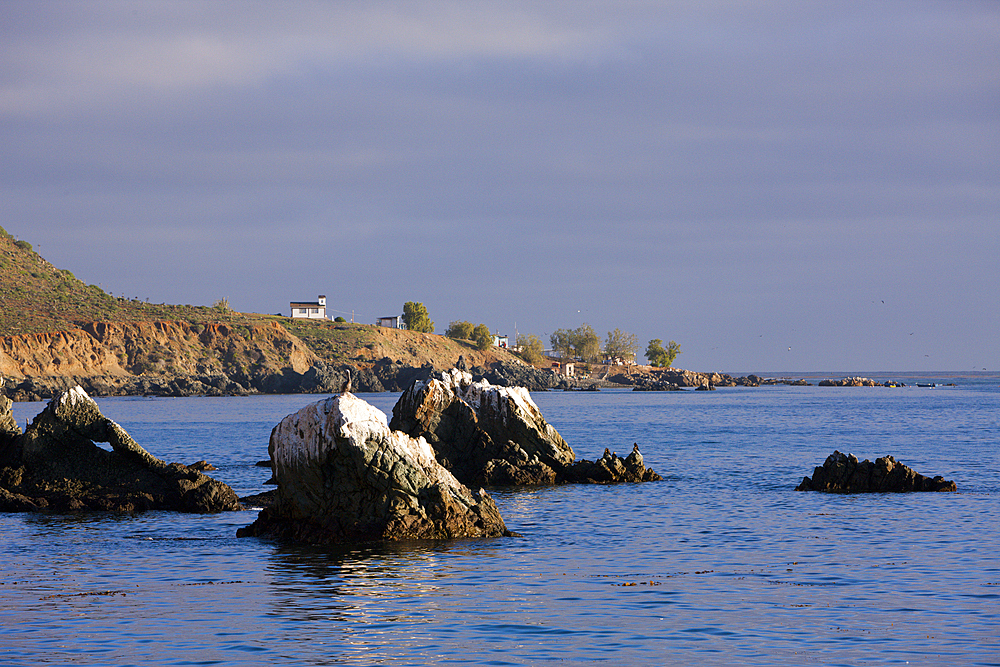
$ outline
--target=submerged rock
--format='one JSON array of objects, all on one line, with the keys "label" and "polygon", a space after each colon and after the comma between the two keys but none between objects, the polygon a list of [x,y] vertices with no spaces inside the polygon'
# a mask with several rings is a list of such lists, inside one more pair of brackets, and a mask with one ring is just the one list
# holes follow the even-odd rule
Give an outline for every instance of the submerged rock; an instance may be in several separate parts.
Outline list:
[{"label": "submerged rock", "polygon": [[491,497],[483,490],[472,492],[436,461],[428,441],[390,430],[385,413],[348,392],[310,405],[283,419],[271,432],[269,451],[278,487],[272,506],[264,508],[254,523],[238,531],[238,536],[270,536],[302,542],[319,543],[381,539],[389,540],[488,537],[510,535]]},{"label": "submerged rock", "polygon": [[[166,509],[190,512],[213,512],[239,509],[237,497],[231,488],[179,463],[168,464],[151,455],[137,443],[115,422],[103,416],[95,402],[78,386],[56,395],[21,436],[7,438],[0,447],[0,487],[6,491],[0,494],[0,510],[21,511],[33,509],[139,511],[151,509]],[[111,451],[99,447],[95,442],[110,443]]]},{"label": "submerged rock", "polygon": [[[485,379],[474,383],[470,373],[455,369],[425,380],[413,382],[394,407],[391,428],[426,439],[434,450],[437,459],[463,483],[475,485],[547,485],[565,481],[598,481],[609,482],[658,480],[659,476],[643,467],[641,472],[625,465],[624,460],[608,453],[599,462],[575,461],[575,453],[554,428],[548,424],[524,387],[493,386]],[[635,454],[640,466],[642,461],[636,447]]]},{"label": "submerged rock", "polygon": [[801,491],[809,490],[846,493],[869,492],[905,492],[922,491],[927,492],[956,491],[957,487],[954,481],[945,481],[942,476],[927,477],[898,462],[891,456],[880,457],[873,463],[866,459],[860,463],[856,456],[835,451],[827,458],[822,466],[816,467],[812,478],[805,477],[796,490]]}]

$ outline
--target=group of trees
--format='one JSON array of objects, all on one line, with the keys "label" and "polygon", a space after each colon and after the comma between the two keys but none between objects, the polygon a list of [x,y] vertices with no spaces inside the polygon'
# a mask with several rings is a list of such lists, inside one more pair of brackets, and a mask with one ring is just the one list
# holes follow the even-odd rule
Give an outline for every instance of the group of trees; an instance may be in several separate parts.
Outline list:
[{"label": "group of trees", "polygon": [[474,342],[478,350],[487,350],[493,343],[493,337],[488,327],[482,323],[475,325],[467,321],[451,321],[445,333],[446,337],[462,340],[470,340]]},{"label": "group of trees", "polygon": [[563,356],[580,359],[587,362],[597,361],[602,355],[608,358],[625,362],[632,361],[636,358],[639,346],[637,337],[633,334],[624,332],[617,328],[608,333],[603,345],[601,339],[590,325],[584,324],[574,330],[558,329],[550,336],[550,342],[553,350],[560,352]]},{"label": "group of trees", "polygon": [[649,342],[645,354],[651,365],[658,367],[670,367],[675,359],[681,352],[679,344],[672,340],[668,344],[666,348],[663,347],[663,341],[660,339],[654,339]]},{"label": "group of trees", "polygon": [[[639,349],[638,339],[635,335],[616,328],[608,333],[602,345],[602,340],[588,323],[574,329],[557,329],[550,337],[551,348],[566,357],[580,359],[586,362],[596,362],[603,356],[614,361],[628,362],[636,359]],[[479,350],[487,350],[493,343],[493,336],[485,324],[474,324],[468,321],[451,321],[445,335],[450,338],[473,341]],[[426,308],[421,302],[405,302],[402,319],[407,330],[432,333],[435,325],[430,319]],[[648,344],[645,355],[652,366],[670,367],[681,351],[679,344],[671,340],[665,348],[661,339],[652,339]],[[542,361],[544,347],[542,341],[533,334],[517,335],[516,345],[524,359],[530,363]]]},{"label": "group of trees", "polygon": [[550,343],[553,350],[561,353],[564,357],[577,358],[587,362],[596,360],[601,355],[601,340],[590,324],[584,324],[576,329],[571,330],[565,329],[558,329],[550,335]]},{"label": "group of trees", "polygon": [[[608,333],[602,347],[601,340],[590,325],[584,324],[578,328],[571,330],[557,329],[550,337],[551,348],[567,357],[580,359],[586,362],[596,361],[602,355],[613,362],[627,362],[634,361],[638,355],[639,345],[637,336],[616,328]],[[671,340],[665,349],[662,340],[655,339],[650,341],[645,353],[652,366],[669,367],[680,353],[680,345]]]}]

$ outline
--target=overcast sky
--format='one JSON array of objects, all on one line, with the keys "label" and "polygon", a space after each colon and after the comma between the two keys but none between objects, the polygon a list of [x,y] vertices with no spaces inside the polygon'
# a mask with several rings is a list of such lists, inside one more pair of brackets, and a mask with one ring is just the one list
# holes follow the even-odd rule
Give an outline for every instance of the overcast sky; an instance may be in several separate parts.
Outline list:
[{"label": "overcast sky", "polygon": [[401,312],[404,301],[423,301],[441,334],[452,320],[478,321],[513,337],[515,330],[547,339],[554,330],[588,323],[602,335],[616,327],[639,336],[642,351],[653,337],[682,344],[676,365],[706,372],[1000,369],[1000,1],[555,2],[36,2],[3,2],[0,32],[0,225],[59,267],[114,294],[158,302],[208,305],[225,296],[236,310],[288,314],[288,302],[326,294],[333,312],[366,323]]}]

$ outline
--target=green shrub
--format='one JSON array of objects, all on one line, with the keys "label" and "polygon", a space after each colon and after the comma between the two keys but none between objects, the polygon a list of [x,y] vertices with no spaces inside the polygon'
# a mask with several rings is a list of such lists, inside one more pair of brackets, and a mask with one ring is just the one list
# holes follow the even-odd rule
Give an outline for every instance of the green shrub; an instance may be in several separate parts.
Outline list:
[{"label": "green shrub", "polygon": [[451,321],[445,333],[446,336],[453,339],[470,340],[472,339],[475,326],[471,322],[465,321]]},{"label": "green shrub", "polygon": [[483,351],[489,349],[493,344],[493,337],[489,329],[486,325],[482,323],[475,326],[471,339],[475,341],[477,349]]}]

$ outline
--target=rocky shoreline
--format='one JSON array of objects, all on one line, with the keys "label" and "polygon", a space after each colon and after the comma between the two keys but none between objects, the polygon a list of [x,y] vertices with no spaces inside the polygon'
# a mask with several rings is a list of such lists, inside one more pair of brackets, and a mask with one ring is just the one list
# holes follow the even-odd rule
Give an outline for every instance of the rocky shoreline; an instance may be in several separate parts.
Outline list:
[{"label": "rocky shoreline", "polygon": [[[94,397],[135,396],[185,397],[190,396],[234,396],[264,394],[325,394],[337,392],[349,376],[355,393],[402,392],[415,380],[426,380],[440,370],[429,364],[413,366],[386,357],[365,367],[344,364],[333,366],[319,361],[300,374],[289,367],[280,372],[199,373],[166,375],[124,375],[120,374],[14,377],[6,377],[6,395],[15,402],[48,400],[60,392],[79,386]],[[598,391],[602,389],[629,389],[639,391],[713,390],[720,387],[812,386],[813,382],[804,379],[770,378],[752,374],[744,376],[669,368],[596,373],[574,377],[568,377],[521,363],[499,361],[487,366],[467,367],[476,380],[485,380],[496,386],[524,387],[530,391]],[[906,387],[905,383],[895,380],[881,381],[860,377],[818,380],[815,385],[827,387]]]}]

